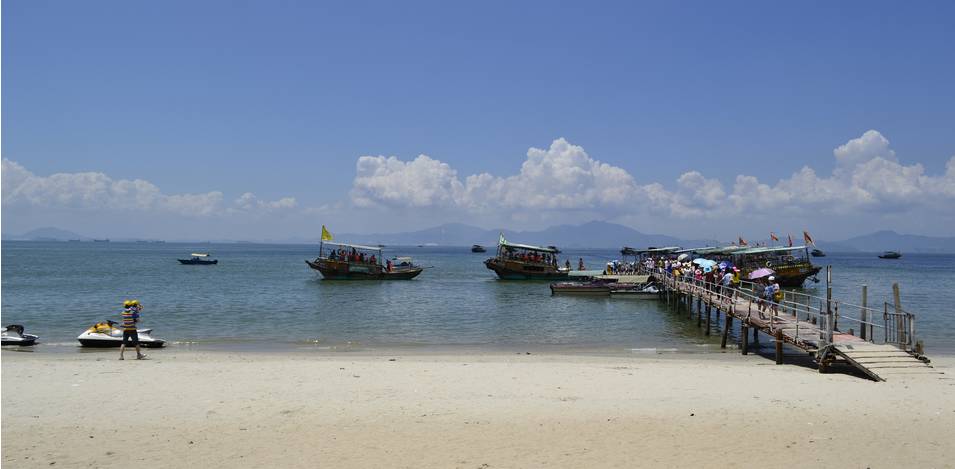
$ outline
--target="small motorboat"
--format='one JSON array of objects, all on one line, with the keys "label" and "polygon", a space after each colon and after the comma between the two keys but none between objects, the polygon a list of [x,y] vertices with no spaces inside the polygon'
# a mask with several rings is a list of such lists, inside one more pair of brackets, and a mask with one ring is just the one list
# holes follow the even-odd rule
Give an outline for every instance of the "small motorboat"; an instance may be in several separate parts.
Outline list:
[{"label": "small motorboat", "polygon": [[22,346],[30,346],[35,344],[38,338],[38,336],[31,334],[25,334],[23,325],[9,325],[2,329],[2,345],[5,346],[11,345]]},{"label": "small motorboat", "polygon": [[[119,347],[122,343],[123,329],[113,321],[108,320],[93,325],[77,337],[78,340],[82,346],[91,347]],[[165,341],[161,339],[156,339],[151,336],[152,329],[147,328],[137,329],[138,338],[140,346],[148,348],[159,348],[165,346]]]},{"label": "small motorboat", "polygon": [[660,290],[655,284],[651,283],[644,284],[622,283],[611,284],[610,291],[611,295],[621,295],[629,297],[644,298],[658,298]]},{"label": "small motorboat", "polygon": [[579,282],[569,281],[567,282],[560,282],[552,283],[550,287],[552,294],[596,294],[605,295],[611,293],[611,282],[601,281]]},{"label": "small motorboat", "polygon": [[884,253],[878,256],[879,258],[884,259],[898,259],[903,256],[900,253],[896,251],[885,251]]},{"label": "small motorboat", "polygon": [[209,259],[209,253],[191,253],[192,259],[177,259],[181,264],[188,265],[214,265],[218,263],[218,259]]},{"label": "small motorboat", "polygon": [[486,252],[486,250],[483,246],[476,244],[474,244],[471,249],[472,254],[473,253],[482,253]]},{"label": "small motorboat", "polygon": [[813,249],[810,254],[814,257],[826,257],[826,253],[823,251],[819,249]]}]

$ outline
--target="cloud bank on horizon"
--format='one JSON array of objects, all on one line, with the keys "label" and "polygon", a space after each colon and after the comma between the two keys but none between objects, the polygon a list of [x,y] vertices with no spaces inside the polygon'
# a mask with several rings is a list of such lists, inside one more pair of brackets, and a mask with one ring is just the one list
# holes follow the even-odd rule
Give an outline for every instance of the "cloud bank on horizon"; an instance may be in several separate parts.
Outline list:
[{"label": "cloud bank on horizon", "polygon": [[643,221],[654,219],[685,227],[701,221],[724,225],[721,230],[728,233],[740,228],[740,220],[751,220],[762,229],[772,229],[771,223],[780,219],[838,219],[853,223],[864,221],[874,225],[857,229],[881,228],[886,220],[906,225],[899,227],[910,230],[922,220],[934,222],[936,229],[951,230],[955,222],[955,155],[948,161],[944,174],[928,175],[921,164],[901,164],[887,138],[874,129],[834,149],[835,166],[830,174],[822,176],[809,166],[771,184],[741,173],[730,185],[696,171],[685,172],[669,187],[659,182],[640,183],[627,170],[595,160],[582,148],[558,137],[547,149],[530,148],[518,174],[504,176],[482,173],[461,177],[451,165],[422,154],[408,162],[393,156],[360,156],[356,162],[356,174],[347,200],[332,201],[320,207],[300,207],[294,196],[264,201],[248,191],[228,203],[222,191],[188,194],[165,194],[153,183],[140,179],[114,179],[100,172],[62,173],[39,177],[14,161],[2,159],[2,204],[5,209],[26,210],[42,219],[43,211],[117,213],[153,213],[183,218],[212,217],[224,220],[262,219],[289,214],[308,215],[301,218],[315,221],[318,214],[330,219],[367,214],[416,217],[432,222],[484,220],[506,226],[516,223],[587,221],[597,219],[615,221],[645,229]]},{"label": "cloud bank on horizon", "polygon": [[903,165],[899,162],[887,139],[874,129],[834,149],[836,167],[829,176],[821,176],[811,167],[805,166],[794,174],[771,185],[752,176],[738,175],[730,187],[697,171],[690,171],[680,176],[672,190],[659,183],[640,184],[626,170],[592,159],[584,149],[561,138],[554,140],[548,149],[531,148],[518,174],[504,177],[483,173],[460,178],[451,166],[422,154],[408,162],[395,157],[363,156],[358,159],[356,176],[351,193],[351,202],[360,207],[417,208],[449,208],[471,212],[498,211],[596,211],[610,217],[644,213],[681,219],[694,218],[720,219],[743,215],[810,213],[846,214],[856,212],[879,214],[888,211],[928,210],[951,216],[950,204],[955,201],[955,155],[948,161],[945,173],[937,176],[926,175],[922,164]]},{"label": "cloud bank on horizon", "polygon": [[223,193],[218,191],[190,194],[165,194],[153,183],[140,179],[114,179],[101,172],[58,173],[47,176],[37,176],[16,162],[2,158],[2,203],[4,207],[25,208],[36,210],[55,209],[157,212],[164,212],[188,217],[207,216],[223,213],[231,214],[293,209],[296,205],[296,199],[289,197],[274,201],[263,201],[251,193],[244,193],[230,205],[225,203]]}]

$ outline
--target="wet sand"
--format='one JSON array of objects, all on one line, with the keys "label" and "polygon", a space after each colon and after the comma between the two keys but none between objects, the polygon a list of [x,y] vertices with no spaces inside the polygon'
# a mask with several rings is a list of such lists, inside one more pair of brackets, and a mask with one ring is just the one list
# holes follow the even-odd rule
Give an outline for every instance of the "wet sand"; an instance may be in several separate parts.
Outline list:
[{"label": "wet sand", "polygon": [[809,366],[776,365],[767,357],[732,353],[612,356],[568,354],[366,352],[362,353],[275,353],[198,351],[172,348],[150,352],[150,361],[116,360],[117,353],[24,353],[2,351],[2,460],[4,467],[434,467],[489,468],[546,467],[805,467],[809,465],[852,467],[953,467],[955,463],[955,358],[934,358],[935,367],[947,374],[878,383],[845,373],[820,374]]}]

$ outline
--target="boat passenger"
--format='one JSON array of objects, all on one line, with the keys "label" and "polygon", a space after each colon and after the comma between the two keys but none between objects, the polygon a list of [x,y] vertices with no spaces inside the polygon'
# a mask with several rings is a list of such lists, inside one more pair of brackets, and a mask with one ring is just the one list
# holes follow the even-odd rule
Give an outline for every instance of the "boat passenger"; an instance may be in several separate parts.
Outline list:
[{"label": "boat passenger", "polygon": [[372,264],[376,264],[376,256],[373,254],[372,254],[369,260],[369,263]]},{"label": "boat passenger", "polygon": [[585,269],[585,265],[581,257],[578,261],[578,270],[580,271],[584,271]]},{"label": "boat passenger", "polygon": [[565,267],[568,272],[571,268],[571,264],[568,258],[567,260],[566,258],[565,263]]},{"label": "boat passenger", "polygon": [[390,259],[386,261],[386,271],[391,273],[393,265],[391,260]]}]

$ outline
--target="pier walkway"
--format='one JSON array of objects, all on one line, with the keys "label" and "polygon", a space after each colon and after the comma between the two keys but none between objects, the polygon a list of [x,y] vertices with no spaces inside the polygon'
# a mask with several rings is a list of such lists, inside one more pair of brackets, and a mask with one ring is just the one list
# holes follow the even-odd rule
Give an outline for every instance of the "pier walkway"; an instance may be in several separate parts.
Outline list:
[{"label": "pier walkway", "polygon": [[[880,310],[868,306],[864,286],[862,305],[853,305],[831,299],[831,288],[827,288],[827,298],[784,289],[784,298],[778,302],[766,302],[760,298],[761,287],[745,281],[739,288],[723,287],[688,278],[678,278],[666,272],[652,272],[661,285],[660,294],[669,304],[686,310],[692,319],[695,310],[698,326],[704,327],[707,335],[711,333],[714,313],[718,327],[722,311],[724,318],[721,345],[724,349],[734,320],[740,321],[741,352],[747,355],[749,347],[749,329],[753,330],[753,342],[758,343],[760,332],[772,337],[776,346],[776,364],[783,363],[783,344],[808,352],[823,373],[834,363],[843,363],[853,366],[874,380],[881,381],[902,375],[940,373],[929,365],[921,350],[921,343],[915,339],[915,315],[902,310],[896,285],[896,304],[883,303]],[[856,318],[845,315],[849,311],[857,313]],[[831,269],[827,269],[827,279],[831,281]]]}]

